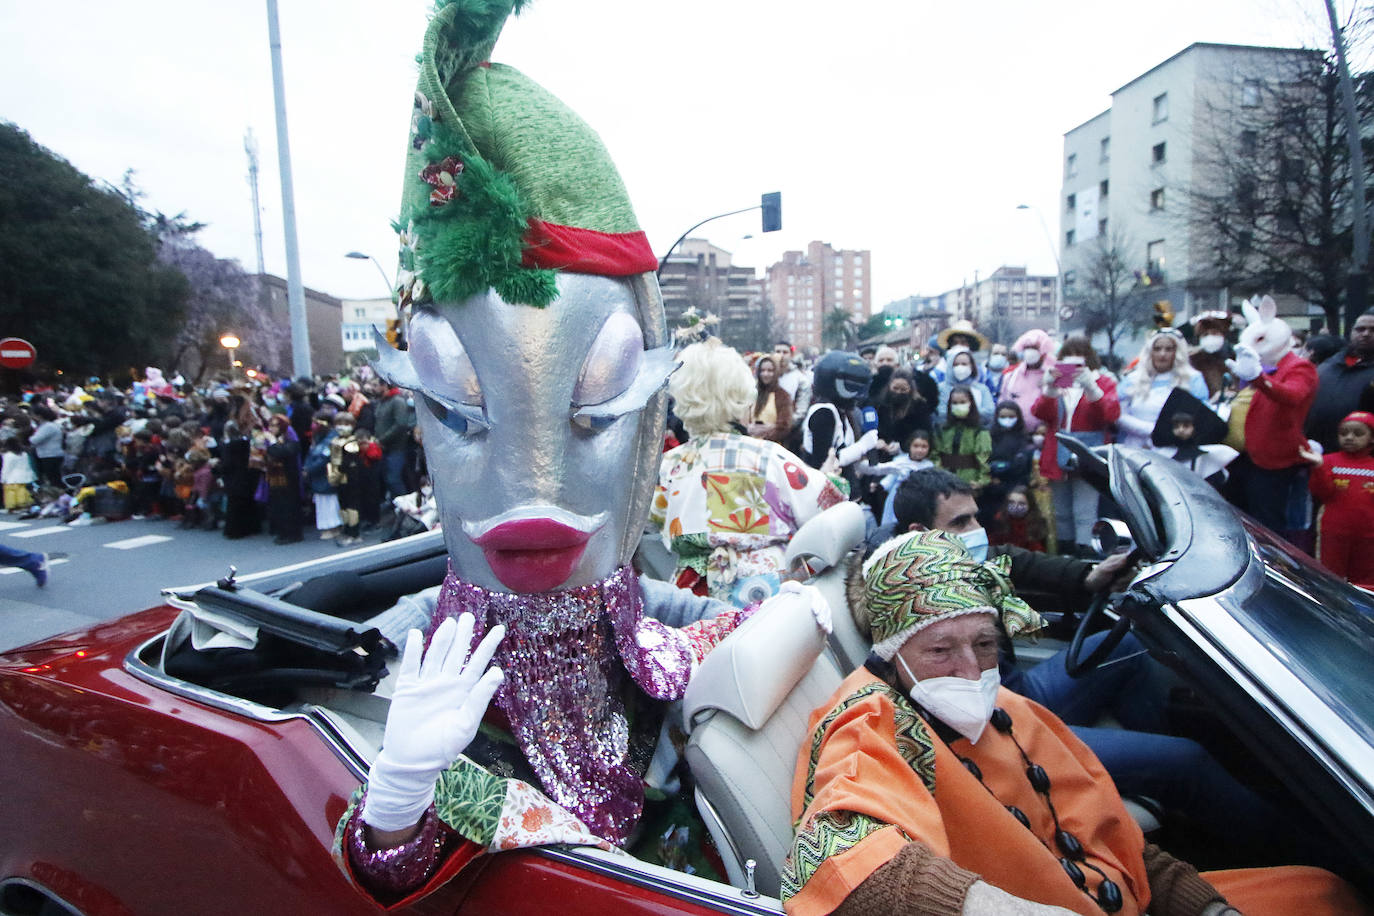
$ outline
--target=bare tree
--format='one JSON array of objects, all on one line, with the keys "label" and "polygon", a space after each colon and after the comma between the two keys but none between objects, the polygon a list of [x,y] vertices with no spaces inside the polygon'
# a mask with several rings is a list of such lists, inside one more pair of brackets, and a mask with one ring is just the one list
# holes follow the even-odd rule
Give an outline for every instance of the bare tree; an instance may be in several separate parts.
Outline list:
[{"label": "bare tree", "polygon": [[1065,302],[1073,306],[1089,335],[1101,332],[1107,337],[1109,354],[1114,356],[1117,341],[1131,330],[1145,324],[1152,297],[1148,293],[1153,280],[1147,269],[1135,266],[1127,252],[1134,250],[1130,241],[1121,230],[1114,228],[1080,247],[1074,258],[1071,274],[1074,281],[1064,289]]},{"label": "bare tree", "polygon": [[179,217],[167,218],[158,214],[163,229],[158,259],[185,275],[189,288],[185,304],[185,319],[172,341],[168,367],[171,372],[181,371],[198,382],[223,354],[219,338],[230,331],[241,339],[240,352],[254,362],[271,367],[278,365],[283,334],[271,317],[258,288],[258,279],[244,272],[237,261],[219,258],[193,241],[198,224],[187,230]]},{"label": "bare tree", "polygon": [[[1366,201],[1369,176],[1357,182],[1352,173],[1334,54],[1314,50],[1292,56],[1264,80],[1246,80],[1240,101],[1210,106],[1211,134],[1195,148],[1196,181],[1184,190],[1185,216],[1193,225],[1199,273],[1210,274],[1217,287],[1236,287],[1240,292],[1271,291],[1290,293],[1321,307],[1330,328],[1338,329],[1351,251],[1351,207]],[[1374,111],[1374,80],[1367,74],[1357,78],[1357,100],[1363,121]]]}]

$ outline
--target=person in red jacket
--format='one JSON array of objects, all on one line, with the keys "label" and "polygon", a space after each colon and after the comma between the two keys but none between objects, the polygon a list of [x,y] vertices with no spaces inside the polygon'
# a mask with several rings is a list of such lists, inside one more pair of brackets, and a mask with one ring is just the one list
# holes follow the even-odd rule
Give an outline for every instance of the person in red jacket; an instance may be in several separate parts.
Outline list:
[{"label": "person in red jacket", "polygon": [[1317,369],[1294,351],[1291,328],[1277,315],[1274,300],[1266,295],[1262,300],[1242,303],[1248,324],[1236,349],[1236,359],[1226,362],[1238,378],[1250,384],[1253,393],[1245,423],[1245,447],[1250,466],[1244,470],[1244,508],[1260,522],[1291,541],[1301,542],[1308,527],[1310,513],[1302,486],[1302,473],[1306,468],[1300,453],[1307,446],[1303,427],[1317,391]]},{"label": "person in red jacket", "polygon": [[1374,586],[1374,454],[1374,413],[1356,411],[1346,416],[1337,429],[1340,451],[1322,457],[1304,448],[1302,456],[1315,466],[1309,481],[1310,492],[1321,504],[1318,525],[1318,557],[1321,563],[1334,573],[1357,585]]},{"label": "person in red jacket", "polygon": [[1098,516],[1098,497],[1095,489],[1064,464],[1069,452],[1057,446],[1057,433],[1069,433],[1089,445],[1100,445],[1110,440],[1110,430],[1121,414],[1115,382],[1107,375],[1099,373],[1100,359],[1087,337],[1072,335],[1061,344],[1055,371],[1044,373],[1041,393],[1032,406],[1032,414],[1043,422],[1048,435],[1040,457],[1040,474],[1049,482],[1054,509],[1056,535],[1060,553],[1073,554],[1090,543],[1092,527]]}]

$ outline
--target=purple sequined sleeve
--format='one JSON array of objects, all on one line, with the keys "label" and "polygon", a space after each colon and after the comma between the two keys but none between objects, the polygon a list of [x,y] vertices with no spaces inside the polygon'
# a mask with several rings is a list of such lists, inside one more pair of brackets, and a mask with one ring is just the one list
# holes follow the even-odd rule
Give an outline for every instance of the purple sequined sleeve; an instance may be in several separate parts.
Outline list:
[{"label": "purple sequined sleeve", "polygon": [[413,838],[398,846],[380,849],[369,846],[366,839],[366,826],[362,819],[363,802],[355,806],[346,829],[346,853],[355,878],[370,891],[387,896],[404,896],[420,888],[436,871],[443,858],[442,854],[451,833],[438,818],[432,805],[423,815],[418,832]]}]

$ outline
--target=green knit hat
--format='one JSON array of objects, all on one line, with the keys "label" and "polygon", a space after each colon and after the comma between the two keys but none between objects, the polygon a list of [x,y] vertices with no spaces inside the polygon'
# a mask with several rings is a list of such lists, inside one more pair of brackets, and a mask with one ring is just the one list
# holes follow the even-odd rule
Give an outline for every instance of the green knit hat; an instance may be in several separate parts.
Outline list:
[{"label": "green knit hat", "polygon": [[622,182],[597,134],[563,103],[515,69],[487,59],[508,16],[524,7],[526,0],[438,0],[423,41],[398,229],[402,241],[397,291],[401,308],[429,300],[460,301],[491,288],[506,301],[543,307],[556,298],[556,271],[626,277],[654,271],[658,263],[634,215]]},{"label": "green knit hat", "polygon": [[943,620],[974,613],[986,613],[1000,617],[1010,636],[1039,629],[1045,624],[1041,616],[1015,595],[1009,576],[1011,558],[1005,554],[983,564],[973,559],[959,538],[942,531],[919,531],[898,537],[881,546],[863,565],[864,599],[870,622],[875,654],[888,661],[912,635],[930,625]]}]

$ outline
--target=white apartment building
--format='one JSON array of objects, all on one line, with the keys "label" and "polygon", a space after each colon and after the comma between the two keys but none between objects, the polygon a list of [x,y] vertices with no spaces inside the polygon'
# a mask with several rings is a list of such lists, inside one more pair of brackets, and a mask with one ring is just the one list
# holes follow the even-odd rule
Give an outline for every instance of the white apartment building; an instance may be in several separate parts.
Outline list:
[{"label": "white apartment building", "polygon": [[1237,156],[1254,146],[1254,137],[1243,137],[1239,125],[1244,109],[1260,106],[1266,81],[1278,80],[1294,61],[1318,52],[1290,49],[1195,43],[1111,93],[1111,108],[1067,132],[1064,137],[1064,167],[1059,210],[1059,241],[1067,298],[1072,298],[1080,272],[1095,245],[1119,242],[1128,268],[1140,271],[1151,301],[1170,300],[1179,321],[1202,310],[1229,306],[1229,293],[1211,276],[1198,222],[1189,217],[1185,191],[1215,182],[1216,151],[1234,150]]},{"label": "white apartment building", "polygon": [[348,353],[374,349],[373,327],[385,335],[388,319],[397,318],[396,307],[390,298],[352,300],[348,299],[340,300],[342,316],[341,329],[343,352]]}]

